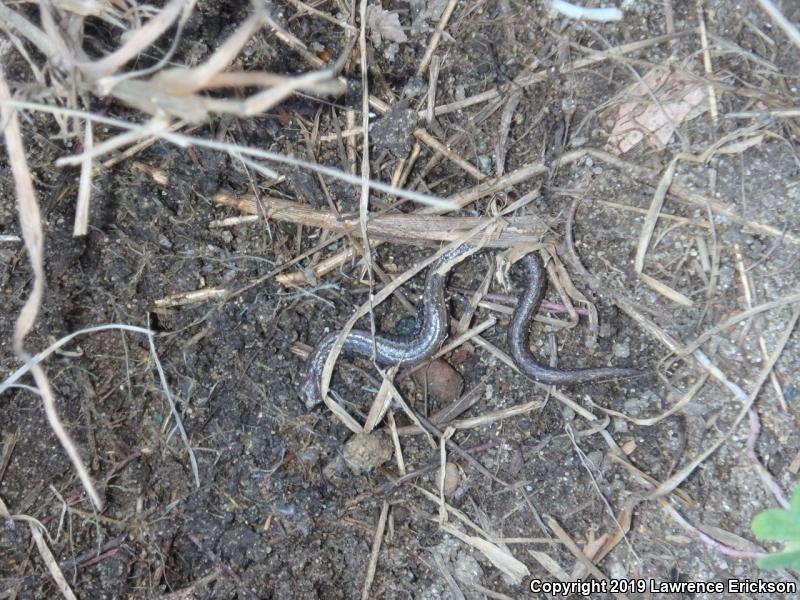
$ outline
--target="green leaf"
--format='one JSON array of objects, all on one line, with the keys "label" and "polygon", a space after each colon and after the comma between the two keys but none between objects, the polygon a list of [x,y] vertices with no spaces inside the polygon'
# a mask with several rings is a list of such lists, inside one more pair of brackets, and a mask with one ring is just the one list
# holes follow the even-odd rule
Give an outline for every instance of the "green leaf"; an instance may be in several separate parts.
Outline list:
[{"label": "green leaf", "polygon": [[791,511],[797,515],[800,515],[800,484],[798,484],[794,487],[793,494],[791,500]]},{"label": "green leaf", "polygon": [[788,568],[796,571],[800,571],[800,542],[789,542],[783,552],[774,553],[764,556],[757,561],[757,566],[762,569],[777,569]]},{"label": "green leaf", "polygon": [[800,541],[800,514],[781,509],[768,509],[760,513],[753,519],[751,526],[753,533],[760,539],[772,541]]}]

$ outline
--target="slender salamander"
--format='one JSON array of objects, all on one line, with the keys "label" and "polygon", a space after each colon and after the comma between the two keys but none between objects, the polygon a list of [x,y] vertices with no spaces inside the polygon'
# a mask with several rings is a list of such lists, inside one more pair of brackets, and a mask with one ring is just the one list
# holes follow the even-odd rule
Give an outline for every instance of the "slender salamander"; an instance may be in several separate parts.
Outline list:
[{"label": "slender salamander", "polygon": [[[438,350],[448,333],[448,318],[444,297],[444,285],[448,269],[441,271],[441,267],[469,250],[470,246],[462,245],[443,255],[431,268],[427,277],[414,331],[410,335],[376,334],[374,338],[369,331],[353,329],[344,340],[342,352],[347,355],[372,356],[374,349],[376,361],[382,365],[412,366],[424,362]],[[527,345],[529,323],[542,301],[546,290],[546,278],[544,266],[538,254],[532,253],[520,259],[519,264],[523,267],[527,286],[515,308],[508,336],[512,356],[519,370],[536,381],[546,384],[568,385],[640,375],[640,370],[626,368],[611,368],[559,369],[548,367],[537,361]],[[307,407],[312,408],[321,402],[320,381],[326,360],[339,334],[335,332],[324,337],[309,358],[307,373],[301,391]]]},{"label": "slender salamander", "polygon": [[[343,354],[371,357],[374,349],[377,363],[383,365],[412,366],[423,362],[431,357],[439,348],[448,334],[448,315],[445,304],[444,286],[448,268],[440,272],[443,266],[471,249],[469,245],[462,245],[442,255],[438,261],[431,266],[426,281],[414,331],[408,335],[398,335],[379,333],[373,337],[370,331],[353,329],[346,337],[342,349]],[[321,402],[320,383],[322,372],[328,356],[339,334],[335,332],[325,336],[310,356],[305,380],[302,387],[301,393],[308,409],[312,408]]]},{"label": "slender salamander", "polygon": [[519,300],[514,311],[508,335],[508,341],[514,361],[521,372],[538,382],[546,384],[566,385],[641,375],[639,370],[627,368],[612,368],[558,369],[549,367],[537,361],[527,343],[529,323],[541,304],[546,290],[547,279],[543,263],[538,254],[534,252],[523,257],[518,262],[523,268],[526,281],[526,288]]}]

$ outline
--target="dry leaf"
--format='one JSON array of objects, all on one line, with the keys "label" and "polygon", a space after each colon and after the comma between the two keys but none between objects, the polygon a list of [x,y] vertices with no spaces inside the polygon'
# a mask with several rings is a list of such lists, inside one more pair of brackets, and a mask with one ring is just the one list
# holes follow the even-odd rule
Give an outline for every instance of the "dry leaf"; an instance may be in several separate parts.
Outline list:
[{"label": "dry leaf", "polygon": [[367,7],[367,26],[371,34],[376,46],[381,44],[383,39],[392,42],[404,42],[408,40],[401,26],[398,13],[385,10],[379,5],[371,5]]},{"label": "dry leaf", "polygon": [[683,122],[693,119],[705,112],[709,108],[705,102],[707,95],[706,86],[690,79],[681,73],[668,71],[662,68],[654,68],[643,77],[642,81],[630,86],[622,95],[626,97],[638,97],[642,100],[622,103],[616,110],[615,123],[606,146],[606,150],[618,155],[624,154],[645,139],[656,149],[661,149],[669,142],[678,126]]}]

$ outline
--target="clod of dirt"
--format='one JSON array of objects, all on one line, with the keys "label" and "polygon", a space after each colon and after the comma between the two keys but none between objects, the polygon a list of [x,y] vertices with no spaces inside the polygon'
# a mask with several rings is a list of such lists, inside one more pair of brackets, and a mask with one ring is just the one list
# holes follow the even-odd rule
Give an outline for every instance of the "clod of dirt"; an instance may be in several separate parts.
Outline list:
[{"label": "clod of dirt", "polygon": [[413,375],[413,379],[421,389],[426,389],[429,396],[433,401],[441,403],[449,403],[460,397],[464,386],[463,378],[449,363],[441,359],[436,359],[426,368],[416,371]]},{"label": "clod of dirt", "polygon": [[417,123],[417,112],[409,107],[407,101],[401,101],[390,111],[370,127],[370,141],[377,150],[386,150],[396,157],[405,157],[411,149],[411,135]]},{"label": "clod of dirt", "polygon": [[356,434],[345,443],[343,450],[344,459],[351,470],[356,474],[367,472],[379,466],[391,458],[393,451],[392,443],[388,436],[380,432],[372,432],[368,434]]}]

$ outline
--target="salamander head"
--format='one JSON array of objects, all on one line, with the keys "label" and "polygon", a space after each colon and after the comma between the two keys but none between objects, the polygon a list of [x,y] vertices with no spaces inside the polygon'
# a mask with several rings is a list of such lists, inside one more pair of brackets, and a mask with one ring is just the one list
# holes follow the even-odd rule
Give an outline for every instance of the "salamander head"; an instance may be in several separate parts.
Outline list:
[{"label": "salamander head", "polygon": [[299,394],[305,404],[307,409],[310,410],[322,402],[318,379],[311,372],[304,381]]}]

